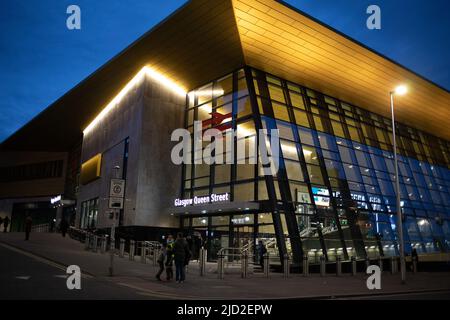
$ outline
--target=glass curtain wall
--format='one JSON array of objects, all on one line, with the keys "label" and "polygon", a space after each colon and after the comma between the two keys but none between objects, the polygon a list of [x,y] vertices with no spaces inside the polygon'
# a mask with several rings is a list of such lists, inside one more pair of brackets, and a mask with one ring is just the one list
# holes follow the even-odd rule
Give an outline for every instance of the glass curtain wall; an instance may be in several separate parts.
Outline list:
[{"label": "glass curtain wall", "polygon": [[[255,149],[256,122],[261,121],[263,128],[279,129],[281,156],[280,170],[284,175],[273,175],[275,202],[294,207],[295,222],[303,254],[307,254],[314,260],[325,254],[327,260],[334,260],[338,254],[346,258],[353,256],[361,258],[382,255],[397,255],[395,187],[391,120],[315,91],[254,69],[248,69],[246,78],[244,70],[240,70],[197,89],[189,94],[186,112],[186,126],[192,133],[194,120],[203,120],[203,129],[216,128],[225,135],[228,130],[237,130],[239,136],[234,142],[234,151],[238,142]],[[401,202],[407,254],[414,248],[419,252],[431,252],[448,251],[450,240],[450,179],[449,142],[397,122]],[[237,155],[224,152],[223,156],[233,156],[235,161],[245,159],[247,164],[229,164],[213,165],[201,164],[185,165],[183,172],[183,196],[187,198],[200,195],[229,192],[233,201],[269,201],[271,197],[260,160],[248,161],[254,154]],[[292,234],[292,220],[287,224],[289,210],[280,215],[282,231],[288,241]],[[203,142],[203,148],[210,142]]]}]

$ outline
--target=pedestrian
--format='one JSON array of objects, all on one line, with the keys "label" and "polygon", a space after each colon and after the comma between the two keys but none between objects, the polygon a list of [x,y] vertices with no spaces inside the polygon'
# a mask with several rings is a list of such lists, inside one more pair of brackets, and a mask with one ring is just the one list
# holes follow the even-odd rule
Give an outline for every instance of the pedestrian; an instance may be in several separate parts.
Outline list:
[{"label": "pedestrian", "polygon": [[419,261],[418,254],[416,248],[413,248],[412,252],[411,253],[411,267],[413,270],[413,262],[415,258],[416,261],[416,265],[418,265]]},{"label": "pedestrian", "polygon": [[185,279],[185,268],[187,264],[186,262],[190,260],[191,254],[189,250],[188,244],[186,240],[181,232],[178,232],[176,240],[173,247],[174,256],[176,271],[176,281],[179,283],[183,283]]},{"label": "pedestrian", "polygon": [[267,252],[267,250],[262,240],[259,240],[258,248],[259,260],[260,265],[263,270],[264,267],[264,256]]},{"label": "pedestrian", "polygon": [[194,260],[199,260],[200,251],[202,244],[202,242],[201,235],[196,235],[194,239],[194,250],[193,254],[194,256]]},{"label": "pedestrian", "polygon": [[159,266],[159,270],[157,274],[156,273],[156,278],[158,281],[162,281],[160,277],[162,273],[163,273],[165,268],[164,266],[164,262],[166,258],[167,252],[167,244],[164,243],[162,246],[161,252],[160,252],[158,257],[157,262]]},{"label": "pedestrian", "polygon": [[6,216],[3,221],[4,231],[6,233],[8,229],[8,227],[10,220],[8,216]]},{"label": "pedestrian", "polygon": [[166,266],[166,280],[169,281],[173,279],[173,248],[174,244],[173,237],[170,235],[169,235],[167,240],[166,257],[165,268]]},{"label": "pedestrian", "polygon": [[60,223],[60,228],[62,236],[65,237],[69,226],[66,220],[64,219],[66,218],[62,218],[61,222]]},{"label": "pedestrian", "polygon": [[30,234],[32,225],[32,220],[31,216],[27,216],[27,218],[25,220],[25,229],[26,239],[24,240],[28,241],[29,239]]},{"label": "pedestrian", "polygon": [[52,219],[50,223],[50,233],[53,233],[54,232],[56,219]]}]

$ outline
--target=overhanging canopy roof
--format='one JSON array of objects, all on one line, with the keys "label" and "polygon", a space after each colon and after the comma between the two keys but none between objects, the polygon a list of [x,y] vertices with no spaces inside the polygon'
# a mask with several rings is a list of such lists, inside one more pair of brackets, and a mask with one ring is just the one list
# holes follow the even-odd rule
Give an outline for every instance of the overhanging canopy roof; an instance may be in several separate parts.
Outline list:
[{"label": "overhanging canopy roof", "polygon": [[309,87],[385,116],[389,116],[389,92],[399,84],[404,83],[409,86],[409,94],[396,99],[396,114],[399,121],[441,137],[450,141],[450,126],[444,124],[450,117],[450,93],[446,90],[299,11],[290,7],[284,3],[270,0],[193,0],[186,4],[119,54],[41,113],[35,118],[2,143],[1,149],[52,150],[67,150],[81,138],[83,130],[143,66],[150,66],[188,91],[247,64]]}]

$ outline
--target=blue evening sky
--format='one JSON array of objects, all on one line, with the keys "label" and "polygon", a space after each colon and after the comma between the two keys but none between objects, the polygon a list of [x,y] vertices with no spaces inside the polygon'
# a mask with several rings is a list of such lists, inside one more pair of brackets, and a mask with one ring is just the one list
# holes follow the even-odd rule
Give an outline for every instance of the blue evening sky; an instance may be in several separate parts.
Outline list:
[{"label": "blue evening sky", "polygon": [[[74,86],[160,21],[183,4],[184,0],[50,0],[0,0],[0,142],[6,138]],[[286,0],[292,5],[446,88],[450,90],[450,20],[447,16],[450,11],[450,0],[371,0]],[[382,13],[382,30],[371,30],[366,29],[366,8],[372,4],[380,5]],[[82,14],[82,29],[71,31],[66,28],[66,8],[72,4],[80,5]]]}]

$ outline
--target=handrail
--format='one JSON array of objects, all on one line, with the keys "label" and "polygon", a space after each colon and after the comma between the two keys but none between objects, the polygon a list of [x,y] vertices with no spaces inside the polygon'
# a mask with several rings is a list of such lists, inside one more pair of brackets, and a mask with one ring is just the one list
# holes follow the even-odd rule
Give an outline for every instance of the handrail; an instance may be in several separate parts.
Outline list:
[{"label": "handrail", "polygon": [[271,239],[267,241],[265,245],[266,247],[267,248],[268,248],[272,245],[276,245],[276,239]]},{"label": "handrail", "polygon": [[31,230],[35,232],[49,232],[49,230],[50,228],[48,223],[44,224],[33,225],[31,226]]}]

